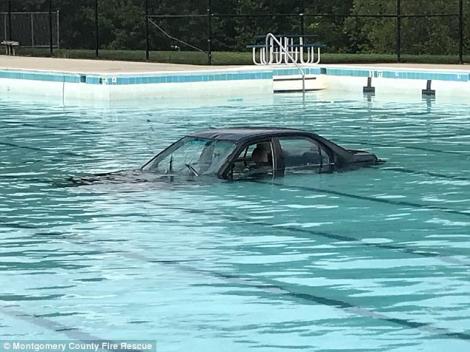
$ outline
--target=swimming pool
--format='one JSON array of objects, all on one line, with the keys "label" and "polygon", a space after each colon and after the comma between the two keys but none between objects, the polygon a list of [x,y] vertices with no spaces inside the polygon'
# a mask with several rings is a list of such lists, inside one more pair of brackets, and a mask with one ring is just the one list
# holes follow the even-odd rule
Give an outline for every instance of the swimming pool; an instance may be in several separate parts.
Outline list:
[{"label": "swimming pool", "polygon": [[[364,98],[359,95],[323,91],[307,95],[304,104],[300,95],[278,95],[240,96],[227,99],[139,104],[126,103],[119,106],[62,106],[18,100],[0,101],[0,230],[1,238],[0,339],[156,339],[159,351],[210,351],[279,350],[338,351],[468,351],[470,340],[469,230],[470,226],[470,137],[469,104],[388,97]],[[312,130],[343,145],[370,150],[389,161],[382,166],[338,174],[287,177],[275,181],[181,185],[161,184],[100,185],[71,188],[58,187],[54,182],[72,175],[138,166],[182,134],[209,126],[229,126],[250,124],[297,127]]]}]

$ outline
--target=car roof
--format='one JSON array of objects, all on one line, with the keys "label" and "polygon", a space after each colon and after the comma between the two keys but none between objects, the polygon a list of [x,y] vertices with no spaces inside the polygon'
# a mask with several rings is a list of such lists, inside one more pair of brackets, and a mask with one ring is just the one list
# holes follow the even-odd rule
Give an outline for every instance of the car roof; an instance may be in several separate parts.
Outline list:
[{"label": "car roof", "polygon": [[191,137],[204,138],[210,139],[231,141],[237,143],[241,141],[253,138],[273,137],[278,136],[314,135],[315,134],[298,129],[270,127],[236,127],[234,128],[214,128],[200,131],[187,135]]}]

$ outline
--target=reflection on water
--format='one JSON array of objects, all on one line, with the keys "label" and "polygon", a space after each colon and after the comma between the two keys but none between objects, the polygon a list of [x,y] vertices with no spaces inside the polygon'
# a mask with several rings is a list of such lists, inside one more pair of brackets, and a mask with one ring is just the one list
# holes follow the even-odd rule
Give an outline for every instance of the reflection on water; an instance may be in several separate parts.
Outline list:
[{"label": "reflection on water", "polygon": [[[0,338],[21,337],[25,339],[103,338],[156,339],[161,351],[216,351],[223,344],[225,352],[252,349],[263,351],[300,349],[321,351],[338,350],[438,350],[467,351],[470,337],[469,259],[470,189],[468,104],[353,97],[320,93],[308,96],[303,105],[301,96],[268,96],[179,104],[152,103],[106,107],[58,107],[53,104],[0,100],[0,226],[1,242]],[[304,175],[254,182],[104,184],[79,187],[59,187],[60,181],[68,176],[138,167],[164,147],[186,133],[202,128],[261,124],[309,129],[348,147],[368,149],[388,161],[384,165],[351,172],[312,176]]]}]

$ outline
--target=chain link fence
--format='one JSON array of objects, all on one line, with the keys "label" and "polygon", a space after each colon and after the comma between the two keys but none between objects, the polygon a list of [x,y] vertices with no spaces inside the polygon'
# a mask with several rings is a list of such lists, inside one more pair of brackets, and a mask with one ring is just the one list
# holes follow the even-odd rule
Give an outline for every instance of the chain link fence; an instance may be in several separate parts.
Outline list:
[{"label": "chain link fence", "polygon": [[247,44],[252,44],[255,36],[270,32],[280,34],[306,34],[317,37],[312,40],[326,44],[328,53],[357,54],[393,54],[399,62],[404,55],[442,55],[455,57],[462,63],[466,54],[465,50],[470,44],[470,25],[469,20],[470,0],[318,0],[314,2],[301,0],[190,0],[123,0],[118,2],[113,0],[0,0],[0,29],[3,33],[3,38],[19,41],[22,47],[42,47],[93,50],[96,57],[102,49],[113,50],[143,51],[148,59],[157,52],[191,51],[211,62],[213,51],[245,52]]},{"label": "chain link fence", "polygon": [[[21,46],[31,48],[42,48],[50,46],[51,34],[52,31],[52,46],[55,48],[60,48],[60,20],[59,11],[54,11],[51,15],[52,28],[49,28],[50,23],[49,14],[48,12],[11,12],[11,15],[7,12],[0,12],[0,28],[2,40],[8,40],[13,39],[21,44]],[[9,24],[11,20],[11,31],[10,33]]]}]

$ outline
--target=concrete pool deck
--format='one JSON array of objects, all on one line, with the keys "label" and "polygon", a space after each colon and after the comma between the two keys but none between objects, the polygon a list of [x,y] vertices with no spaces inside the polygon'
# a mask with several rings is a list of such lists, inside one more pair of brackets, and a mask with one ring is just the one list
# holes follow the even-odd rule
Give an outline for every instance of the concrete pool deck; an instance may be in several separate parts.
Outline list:
[{"label": "concrete pool deck", "polygon": [[0,55],[0,69],[27,70],[36,70],[52,72],[85,73],[105,73],[109,74],[116,73],[147,73],[170,72],[177,72],[198,71],[225,68],[236,68],[240,66],[212,66],[194,65],[178,64],[158,63],[142,62],[120,61],[103,60],[81,59],[50,58],[38,57],[32,57],[10,56]]},{"label": "concrete pool deck", "polygon": [[[33,70],[53,72],[82,73],[103,73],[110,74],[114,73],[118,74],[131,73],[153,73],[202,71],[228,69],[244,69],[249,70],[266,68],[266,66],[245,65],[231,66],[217,66],[177,64],[142,62],[118,61],[83,59],[73,59],[33,57],[10,56],[0,55],[0,69],[9,70]],[[376,63],[372,64],[320,64],[320,66],[347,66],[359,68],[379,68],[410,69],[440,71],[445,70],[470,71],[470,64],[459,65],[439,64],[386,63]]]}]

